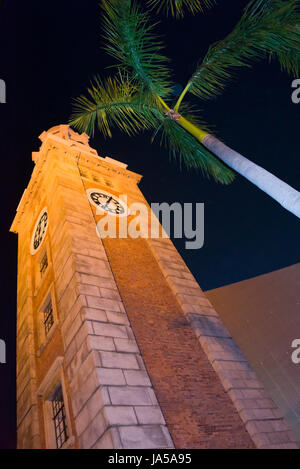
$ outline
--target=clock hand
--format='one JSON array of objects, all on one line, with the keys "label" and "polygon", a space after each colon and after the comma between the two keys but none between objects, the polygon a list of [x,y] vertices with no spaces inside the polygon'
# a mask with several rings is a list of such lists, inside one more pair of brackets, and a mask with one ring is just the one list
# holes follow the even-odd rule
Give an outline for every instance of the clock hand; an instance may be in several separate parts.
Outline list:
[{"label": "clock hand", "polygon": [[112,195],[107,201],[105,204],[105,205],[102,206],[102,209],[107,209],[108,204],[109,204],[112,199]]}]

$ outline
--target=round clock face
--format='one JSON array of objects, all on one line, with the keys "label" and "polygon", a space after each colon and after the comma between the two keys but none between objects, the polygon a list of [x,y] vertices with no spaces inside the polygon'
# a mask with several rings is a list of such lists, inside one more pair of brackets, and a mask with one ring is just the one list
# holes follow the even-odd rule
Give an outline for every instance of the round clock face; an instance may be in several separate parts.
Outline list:
[{"label": "round clock face", "polygon": [[100,189],[87,189],[87,193],[89,200],[97,209],[112,215],[117,216],[125,216],[128,214],[128,210],[126,204],[116,196],[105,191]]},{"label": "round clock face", "polygon": [[47,210],[45,207],[40,213],[40,214],[35,225],[32,236],[30,248],[31,254],[34,255],[37,251],[41,245],[44,239],[48,226],[48,215]]}]

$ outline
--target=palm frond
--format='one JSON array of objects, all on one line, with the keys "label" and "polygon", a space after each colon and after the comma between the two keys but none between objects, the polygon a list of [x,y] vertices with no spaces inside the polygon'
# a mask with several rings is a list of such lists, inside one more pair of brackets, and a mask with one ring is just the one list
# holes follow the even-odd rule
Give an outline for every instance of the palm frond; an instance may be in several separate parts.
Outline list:
[{"label": "palm frond", "polygon": [[[161,137],[161,144],[164,144],[168,148],[172,157],[179,162],[180,166],[181,166],[183,162],[188,169],[200,169],[203,175],[209,178],[210,176],[217,182],[224,184],[230,184],[233,180],[235,176],[234,172],[210,152],[189,133],[172,120],[166,118],[160,123]],[[204,127],[202,123],[202,129]]]},{"label": "palm frond", "polygon": [[[137,87],[126,76],[120,75],[113,78],[109,78],[104,82],[99,78],[95,78],[89,89],[87,96],[82,95],[75,100],[72,114],[70,118],[69,124],[81,132],[85,132],[90,135],[94,135],[95,127],[99,129],[104,136],[112,136],[112,127],[116,126],[130,136],[144,130],[154,129],[157,133],[162,131],[162,140],[170,149],[170,153],[178,160],[183,163],[189,168],[201,169],[206,176],[212,175],[215,180],[224,184],[230,183],[234,177],[234,173],[204,147],[191,135],[183,129],[175,122],[165,117],[163,109],[150,93],[139,94]],[[203,129],[208,130],[190,105],[184,103],[182,109],[185,113],[185,117],[196,125],[200,125]]]},{"label": "palm frond", "polygon": [[188,83],[187,90],[201,98],[212,98],[221,92],[229,81],[233,78],[232,73],[234,69],[245,66],[250,67],[253,61],[268,57],[272,58],[277,57],[280,63],[281,68],[297,76],[300,71],[300,25],[299,0],[251,0],[241,19],[232,32],[223,40],[216,43],[210,47],[207,54],[202,63],[197,69]]},{"label": "palm frond", "polygon": [[183,17],[186,10],[194,14],[199,12],[203,12],[205,8],[210,8],[215,0],[148,0],[149,7],[155,9],[159,12],[164,11],[168,16],[169,12],[173,17],[178,18]]},{"label": "palm frond", "polygon": [[74,100],[73,112],[70,118],[70,124],[81,132],[85,132],[90,135],[94,135],[95,127],[98,127],[104,136],[112,136],[111,127],[116,126],[129,135],[132,135],[142,130],[156,127],[158,122],[157,116],[159,112],[155,103],[151,102],[150,97],[139,93],[136,87],[127,77],[120,75],[114,78],[109,78],[104,82],[99,78],[95,78],[88,91],[88,96],[81,95],[80,97]]},{"label": "palm frond", "polygon": [[117,60],[117,67],[129,73],[132,80],[137,81],[142,92],[147,91],[162,97],[166,96],[171,91],[170,74],[167,64],[168,59],[160,53],[163,44],[154,31],[156,24],[151,23],[148,13],[141,10],[139,6],[133,1],[129,0],[102,0],[102,7],[104,11],[104,37],[107,43],[105,50]]}]

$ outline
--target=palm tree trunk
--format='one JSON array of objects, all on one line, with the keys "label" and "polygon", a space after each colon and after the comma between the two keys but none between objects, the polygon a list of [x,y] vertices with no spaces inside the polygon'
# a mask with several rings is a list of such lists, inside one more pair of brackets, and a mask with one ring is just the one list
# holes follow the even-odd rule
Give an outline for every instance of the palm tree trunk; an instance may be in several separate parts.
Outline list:
[{"label": "palm tree trunk", "polygon": [[201,143],[230,167],[250,181],[278,202],[286,209],[295,215],[300,219],[300,193],[296,190],[269,172],[249,160],[227,146],[211,134],[207,134],[201,139]]},{"label": "palm tree trunk", "polygon": [[243,176],[262,190],[283,206],[284,208],[300,218],[300,193],[296,190],[266,170],[252,162],[223,143],[212,135],[204,131],[187,120],[176,111],[171,109],[160,99],[163,105],[168,111],[166,115],[177,122],[177,123],[191,134],[209,150],[230,167]]}]

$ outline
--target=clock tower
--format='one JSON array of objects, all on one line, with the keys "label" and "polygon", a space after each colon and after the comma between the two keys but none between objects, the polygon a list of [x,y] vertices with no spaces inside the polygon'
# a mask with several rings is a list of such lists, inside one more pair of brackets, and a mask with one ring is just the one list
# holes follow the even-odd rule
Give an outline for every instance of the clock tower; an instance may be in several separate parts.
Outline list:
[{"label": "clock tower", "polygon": [[[17,355],[18,448],[256,448],[297,448],[296,439],[284,421],[281,414],[200,288],[171,241],[159,228],[159,236],[150,236],[140,225],[153,214],[138,186],[141,176],[127,169],[127,165],[108,157],[101,157],[89,144],[87,134],[79,135],[66,125],[59,125],[41,134],[41,149],[32,155],[35,165],[29,184],[22,197],[11,230],[18,234]],[[146,213],[137,220],[134,204],[146,206]]]}]

